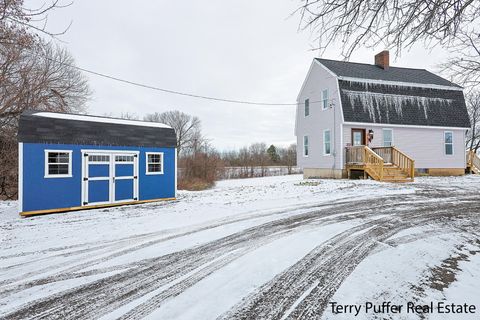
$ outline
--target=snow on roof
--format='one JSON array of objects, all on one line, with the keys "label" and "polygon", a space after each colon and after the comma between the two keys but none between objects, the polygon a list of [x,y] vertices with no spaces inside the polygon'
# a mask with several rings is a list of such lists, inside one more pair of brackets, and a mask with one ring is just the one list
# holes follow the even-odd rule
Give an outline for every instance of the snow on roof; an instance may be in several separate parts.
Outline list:
[{"label": "snow on roof", "polygon": [[105,117],[88,115],[71,114],[48,112],[35,112],[31,115],[50,118],[72,120],[83,121],[104,123],[108,123],[128,125],[148,127],[165,128],[170,128],[172,127],[162,123],[133,120],[122,119]]}]

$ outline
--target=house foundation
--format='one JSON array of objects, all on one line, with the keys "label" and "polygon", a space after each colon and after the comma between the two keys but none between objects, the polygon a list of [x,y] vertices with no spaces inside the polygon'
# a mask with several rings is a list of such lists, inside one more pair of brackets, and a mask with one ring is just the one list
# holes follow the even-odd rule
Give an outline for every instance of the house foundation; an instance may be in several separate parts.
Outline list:
[{"label": "house foundation", "polygon": [[460,176],[465,174],[465,169],[463,168],[429,168],[427,171],[429,176]]},{"label": "house foundation", "polygon": [[333,179],[339,179],[346,178],[347,174],[346,170],[336,169],[314,168],[305,168],[303,171],[303,175],[304,179],[326,178]]}]

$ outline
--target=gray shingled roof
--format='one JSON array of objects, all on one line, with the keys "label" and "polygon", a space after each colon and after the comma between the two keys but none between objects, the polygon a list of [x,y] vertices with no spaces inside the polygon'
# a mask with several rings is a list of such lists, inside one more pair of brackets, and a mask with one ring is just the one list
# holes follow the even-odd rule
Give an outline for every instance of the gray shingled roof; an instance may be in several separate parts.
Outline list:
[{"label": "gray shingled roof", "polygon": [[[93,121],[100,117],[85,117],[81,120],[54,118],[36,115],[35,112],[25,112],[20,117],[19,123],[18,142],[31,143],[72,144],[82,145],[123,146],[164,147],[176,147],[176,135],[174,129],[167,127],[158,127],[135,125],[133,120],[130,124],[121,123],[121,118],[119,123]],[[105,121],[114,119],[102,117]]]},{"label": "gray shingled roof", "polygon": [[417,69],[394,67],[390,67],[386,70],[383,69],[375,65],[349,62],[324,59],[317,58],[316,60],[340,77],[348,77],[366,79],[401,82],[427,84],[461,87],[453,83],[424,69]]},{"label": "gray shingled roof", "polygon": [[462,90],[449,90],[443,89],[403,86],[387,84],[379,84],[342,80],[338,80],[344,117],[345,122],[358,122],[429,126],[455,127],[470,128],[470,123]]}]

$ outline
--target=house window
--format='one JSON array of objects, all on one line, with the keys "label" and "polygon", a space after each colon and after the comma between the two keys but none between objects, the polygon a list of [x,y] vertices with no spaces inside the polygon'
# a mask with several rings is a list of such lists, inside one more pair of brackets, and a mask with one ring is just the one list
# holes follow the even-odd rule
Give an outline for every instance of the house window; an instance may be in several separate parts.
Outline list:
[{"label": "house window", "polygon": [[393,146],[393,130],[391,129],[383,129],[383,146],[385,147],[389,147]]},{"label": "house window", "polygon": [[326,89],[322,91],[322,109],[324,110],[328,109],[329,105],[329,93],[328,89]]},{"label": "house window", "polygon": [[324,155],[331,155],[331,139],[330,130],[324,130],[323,134],[324,146]]},{"label": "house window", "polygon": [[147,152],[146,155],[146,173],[147,175],[152,174],[163,174],[163,153],[155,152]]},{"label": "house window", "polygon": [[447,155],[453,155],[453,132],[449,131],[445,131],[444,134],[445,153]]},{"label": "house window", "polygon": [[45,178],[53,178],[72,177],[72,150],[45,150]]},{"label": "house window", "polygon": [[309,154],[308,143],[309,145],[308,136],[304,136],[303,143],[303,155],[304,157],[308,157]]},{"label": "house window", "polygon": [[304,103],[304,115],[305,117],[309,116],[309,99],[306,99]]}]

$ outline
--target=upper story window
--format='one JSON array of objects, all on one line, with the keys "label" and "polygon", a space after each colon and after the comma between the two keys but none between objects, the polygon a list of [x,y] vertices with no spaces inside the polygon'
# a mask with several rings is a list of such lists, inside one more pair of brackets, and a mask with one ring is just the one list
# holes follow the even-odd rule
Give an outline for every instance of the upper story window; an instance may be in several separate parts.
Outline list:
[{"label": "upper story window", "polygon": [[391,129],[383,129],[383,145],[384,147],[388,147],[393,146],[393,130]]},{"label": "upper story window", "polygon": [[444,134],[445,156],[446,155],[453,155],[453,132],[449,131],[445,131]]},{"label": "upper story window", "polygon": [[324,147],[324,155],[331,155],[331,136],[330,131],[328,128],[326,131],[325,129],[323,133]]},{"label": "upper story window", "polygon": [[328,109],[329,105],[329,93],[328,89],[326,89],[322,91],[322,110],[324,110]]},{"label": "upper story window", "polygon": [[163,174],[163,153],[159,152],[147,152],[146,155],[146,174],[148,175],[159,174]]},{"label": "upper story window", "polygon": [[45,150],[45,170],[44,174],[45,178],[53,178],[72,177],[72,150]]},{"label": "upper story window", "polygon": [[304,115],[305,117],[309,116],[309,99],[306,99],[304,103]]},{"label": "upper story window", "polygon": [[309,153],[309,141],[308,136],[304,136],[303,143],[303,155],[304,157],[308,157]]}]

